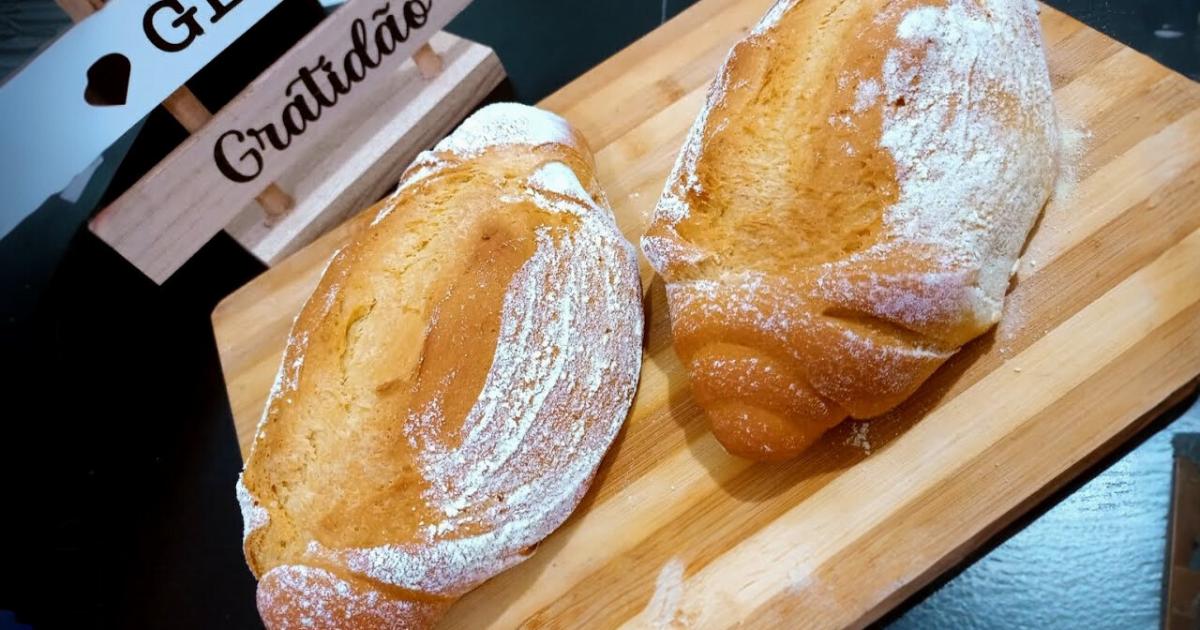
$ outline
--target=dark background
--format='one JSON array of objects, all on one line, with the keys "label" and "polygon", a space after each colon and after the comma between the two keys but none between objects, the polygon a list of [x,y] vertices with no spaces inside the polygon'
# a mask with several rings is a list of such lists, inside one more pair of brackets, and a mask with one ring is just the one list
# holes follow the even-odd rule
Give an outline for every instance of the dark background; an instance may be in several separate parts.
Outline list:
[{"label": "dark background", "polygon": [[[241,526],[232,488],[241,464],[208,318],[216,302],[263,270],[257,262],[221,233],[162,287],[155,286],[83,227],[85,217],[121,192],[185,136],[183,129],[160,109],[111,148],[77,203],[52,199],[0,243],[0,528],[0,629],[28,623],[36,628],[251,628],[259,625],[254,606],[254,582],[241,557]],[[1200,431],[1200,413],[1188,401],[1166,416],[952,572],[884,621],[898,627],[1142,627],[1156,625],[1170,463],[1169,436],[1183,430]],[[477,0],[447,30],[495,47],[511,78],[493,97],[535,102],[680,11],[692,2]],[[1052,4],[1194,78],[1200,77],[1198,0],[1061,1]],[[322,7],[307,0],[288,0],[188,84],[204,103],[216,110],[324,15]],[[0,76],[6,75],[68,23],[49,0],[0,0]]]}]

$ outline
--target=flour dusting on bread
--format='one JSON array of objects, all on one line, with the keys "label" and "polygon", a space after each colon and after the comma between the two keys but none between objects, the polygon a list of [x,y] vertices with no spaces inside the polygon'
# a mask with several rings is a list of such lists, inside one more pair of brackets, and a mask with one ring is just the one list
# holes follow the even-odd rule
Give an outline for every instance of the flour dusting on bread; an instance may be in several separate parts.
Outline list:
[{"label": "flour dusting on bread", "polygon": [[[1051,191],[1057,168],[1058,133],[1036,6],[1034,0],[948,0],[935,5],[916,0],[870,3],[781,0],[728,55],[687,138],[641,243],[648,261],[666,280],[675,346],[692,376],[692,386],[723,445],[736,454],[769,460],[795,453],[839,418],[876,416],[900,403],[958,348],[996,323],[1019,251]],[[735,357],[754,377],[740,380],[722,360]],[[759,355],[771,374],[747,358]]]},{"label": "flour dusting on bread", "polygon": [[235,487],[235,491],[243,521],[243,542],[255,530],[266,525],[269,520],[269,515],[266,509],[260,505],[250,494],[245,487],[242,474],[239,474]]},{"label": "flour dusting on bread", "polygon": [[506,145],[522,145],[535,146],[554,143],[566,144],[575,142],[572,129],[563,118],[542,110],[513,103],[497,103],[481,110],[464,121],[456,131],[437,144],[432,153],[450,152],[464,158],[474,157],[491,147]]},{"label": "flour dusting on bread", "polygon": [[[575,231],[538,230],[536,251],[512,279],[502,307],[501,330],[486,383],[462,425],[460,443],[446,445],[438,433],[441,411],[435,404],[411,417],[403,427],[430,483],[425,499],[446,518],[425,525],[425,540],[419,544],[336,551],[313,547],[313,554],[345,563],[351,570],[393,586],[452,596],[522,560],[530,548],[556,528],[579,500],[604,451],[615,436],[636,384],[639,356],[623,350],[641,342],[637,302],[628,292],[635,278],[616,283],[596,276],[633,269],[634,251],[617,235],[608,211],[596,205],[567,166],[554,161],[534,172],[525,189],[545,212],[568,212],[580,219]],[[460,529],[486,533],[462,535]]]},{"label": "flour dusting on bread", "polygon": [[984,267],[982,277],[990,321],[998,320],[1003,286],[1007,285],[1013,255],[1019,250],[1031,226],[1031,220],[1015,220],[990,200],[999,194],[1016,207],[1041,207],[1047,191],[1037,186],[1021,185],[1055,169],[1053,154],[1045,154],[1046,159],[1029,163],[1009,158],[1022,145],[1024,129],[1033,128],[1046,140],[1058,137],[1052,108],[1036,106],[1052,100],[1033,0],[1003,0],[982,5],[956,0],[943,7],[923,6],[906,13],[897,27],[898,46],[888,53],[883,70],[885,109],[881,145],[894,156],[902,196],[884,215],[897,240],[912,243],[925,243],[937,248],[942,266]]},{"label": "flour dusting on bread", "polygon": [[258,606],[268,627],[298,627],[319,630],[335,630],[352,627],[385,628],[410,628],[430,619],[441,606],[434,604],[387,597],[378,591],[355,588],[350,582],[325,569],[304,565],[284,565],[273,569],[261,578],[261,583],[265,586],[258,591]]},{"label": "flour dusting on bread", "polygon": [[[579,142],[569,124],[562,118],[550,112],[513,103],[495,103],[468,117],[453,133],[442,140],[430,150],[421,152],[409,167],[393,195],[443,171],[449,165],[442,155],[451,154],[461,160],[477,156],[491,146],[525,146],[534,147],[553,143],[573,145]],[[395,203],[386,203],[370,225],[376,225],[395,209]]]},{"label": "flour dusting on bread", "polygon": [[[720,101],[728,89],[729,80],[727,67],[723,67],[713,81],[708,90],[708,98],[689,131],[683,147],[668,181],[676,183],[665,190],[655,209],[655,215],[672,224],[679,222],[689,215],[688,194],[701,192],[701,184],[696,174],[697,164],[704,141],[704,135],[712,108]],[[662,257],[657,249],[644,247],[647,256]],[[731,50],[730,59],[735,54]]]},{"label": "flour dusting on bread", "polygon": [[635,250],[620,232],[591,172],[591,157],[579,136],[558,116],[522,106],[502,105],[483,109],[412,165],[394,195],[380,204],[373,223],[335,256],[295,324],[238,493],[246,523],[248,563],[259,576],[264,619],[378,608],[397,613],[388,625],[423,624],[457,597],[528,556],[575,508],[627,414],[639,377],[643,318]]},{"label": "flour dusting on bread", "polygon": [[873,79],[869,79],[858,83],[855,94],[854,113],[860,113],[876,103],[881,93],[881,86],[878,80]]},{"label": "flour dusting on bread", "polygon": [[776,1],[764,16],[763,16],[752,30],[750,34],[760,35],[775,27],[782,18],[799,0],[776,0]]}]

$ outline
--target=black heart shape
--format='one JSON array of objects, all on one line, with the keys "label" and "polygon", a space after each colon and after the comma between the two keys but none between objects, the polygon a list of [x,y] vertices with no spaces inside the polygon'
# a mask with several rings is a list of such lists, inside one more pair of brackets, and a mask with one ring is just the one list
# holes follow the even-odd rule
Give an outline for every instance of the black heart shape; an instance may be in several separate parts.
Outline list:
[{"label": "black heart shape", "polygon": [[94,106],[103,106],[124,105],[126,101],[131,65],[128,59],[124,55],[117,53],[110,53],[100,58],[90,66],[87,72],[88,81],[84,93],[84,98],[86,102]]}]

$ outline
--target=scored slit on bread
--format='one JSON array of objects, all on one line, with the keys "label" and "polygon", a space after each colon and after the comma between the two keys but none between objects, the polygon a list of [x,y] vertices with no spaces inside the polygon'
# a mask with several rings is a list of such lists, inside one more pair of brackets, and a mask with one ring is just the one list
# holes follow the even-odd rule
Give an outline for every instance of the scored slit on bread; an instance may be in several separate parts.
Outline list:
[{"label": "scored slit on bread", "polygon": [[666,281],[675,345],[720,442],[732,453],[765,461],[792,458],[847,416],[865,419],[884,413],[911,395],[959,347],[997,323],[1019,251],[1049,195],[1056,172],[1056,124],[1035,2],[1031,0],[803,0],[780,0],[744,40],[735,45],[713,83],[641,242],[645,256]]},{"label": "scored slit on bread", "polygon": [[246,522],[245,557],[259,581],[258,607],[268,627],[428,627],[469,589],[527,557],[539,541],[561,524],[579,500],[628,411],[639,374],[642,327],[640,285],[633,248],[620,234],[597,183],[587,145],[561,118],[532,108],[508,104],[485,107],[408,169],[397,192],[374,207],[375,221],[335,255],[294,324],[279,373],[237,489]]}]

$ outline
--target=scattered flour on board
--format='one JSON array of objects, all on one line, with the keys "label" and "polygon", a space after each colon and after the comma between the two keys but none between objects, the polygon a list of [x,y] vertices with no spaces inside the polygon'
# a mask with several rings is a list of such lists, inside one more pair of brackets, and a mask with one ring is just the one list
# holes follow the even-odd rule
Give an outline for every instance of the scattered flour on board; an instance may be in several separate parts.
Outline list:
[{"label": "scattered flour on board", "polygon": [[803,567],[794,567],[788,571],[788,589],[794,592],[798,592],[806,590],[812,585],[814,581],[809,570]]},{"label": "scattered flour on board", "polygon": [[1078,123],[1060,118],[1059,123],[1060,134],[1059,145],[1059,169],[1050,203],[1059,205],[1070,202],[1078,185],[1081,173],[1083,159],[1088,143],[1092,136],[1091,132]]},{"label": "scattered flour on board", "polygon": [[869,454],[871,453],[871,445],[868,437],[869,429],[869,422],[851,422],[851,434],[846,438],[845,444],[858,448]]},{"label": "scattered flour on board", "polygon": [[1026,319],[1023,293],[1015,293],[1007,296],[1002,316],[997,328],[996,337],[999,342],[998,350],[1001,355],[1007,357],[1013,350],[1013,346],[1021,330],[1025,327]]},{"label": "scattered flour on board", "polygon": [[651,628],[662,629],[677,627],[678,621],[679,606],[683,591],[683,578],[685,567],[681,559],[677,557],[673,557],[662,567],[656,580],[655,591],[642,616],[647,619]]},{"label": "scattered flour on board", "polygon": [[811,607],[836,609],[840,607],[838,599],[826,584],[813,575],[812,569],[804,566],[797,566],[789,570],[787,574],[787,592],[803,599],[806,606]]},{"label": "scattered flour on board", "polygon": [[[1059,132],[1059,158],[1058,171],[1053,192],[1047,206],[1060,209],[1073,200],[1081,173],[1085,153],[1092,134],[1080,123],[1061,117],[1058,122]],[[1002,356],[1007,356],[1011,353],[1019,332],[1025,328],[1027,319],[1024,292],[1013,292],[1006,296],[1003,313],[997,331],[996,337],[999,342],[998,350]],[[1033,269],[1037,267],[1037,261],[1028,260],[1029,267]],[[1048,229],[1044,223],[1041,229]]]}]

